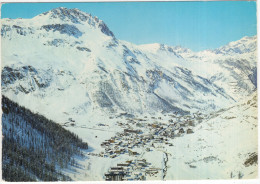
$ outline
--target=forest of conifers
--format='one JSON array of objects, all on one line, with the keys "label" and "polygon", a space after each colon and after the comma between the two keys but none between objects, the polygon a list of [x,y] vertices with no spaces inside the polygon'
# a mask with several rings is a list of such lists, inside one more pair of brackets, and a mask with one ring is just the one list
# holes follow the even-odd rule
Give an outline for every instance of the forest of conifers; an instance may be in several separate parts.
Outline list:
[{"label": "forest of conifers", "polygon": [[65,129],[60,125],[48,119],[41,115],[34,113],[12,101],[6,97],[2,95],[2,132],[3,136],[2,143],[2,176],[5,181],[68,181],[72,179],[62,173],[62,169],[69,168],[73,166],[80,166],[75,159],[75,156],[84,157],[82,150],[88,149],[88,144],[84,142],[75,134]]}]

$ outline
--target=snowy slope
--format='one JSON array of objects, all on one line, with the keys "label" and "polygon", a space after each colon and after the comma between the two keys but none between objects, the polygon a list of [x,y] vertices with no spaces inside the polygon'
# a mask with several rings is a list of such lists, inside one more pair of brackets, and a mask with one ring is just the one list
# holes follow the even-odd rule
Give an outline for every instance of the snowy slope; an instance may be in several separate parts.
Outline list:
[{"label": "snowy slope", "polygon": [[[221,63],[209,63],[200,61],[196,63],[187,59],[181,54],[192,52],[189,50],[176,47],[170,47],[158,44],[139,46],[117,39],[104,22],[95,17],[76,9],[57,8],[30,19],[3,19],[1,32],[2,36],[2,71],[2,92],[10,98],[38,112],[43,112],[51,118],[61,121],[64,113],[75,114],[95,111],[101,108],[107,112],[117,112],[142,113],[147,112],[152,113],[160,111],[167,112],[179,111],[184,112],[203,110],[215,110],[239,99],[241,94],[249,95],[255,88],[251,81],[242,82],[242,92],[235,95],[228,83],[241,81],[240,73],[242,69],[247,68],[246,74],[253,75],[252,65],[246,61],[242,63],[242,67],[236,66],[238,71],[234,71],[227,66],[231,65],[225,60]],[[207,70],[213,66],[216,71]],[[229,77],[231,72],[234,72],[234,77]],[[225,46],[222,50],[229,51]],[[57,109],[54,115],[52,109]]]},{"label": "snowy slope", "polygon": [[183,58],[185,60],[179,60],[175,61],[171,58],[167,59],[167,60],[176,62],[180,65],[187,68],[196,74],[206,78],[215,84],[222,87],[226,93],[233,97],[236,101],[240,100],[251,94],[256,88],[256,68],[257,54],[256,50],[257,46],[257,36],[251,37],[244,37],[237,41],[231,42],[224,46],[214,50],[207,50],[198,52],[194,52],[189,49],[183,48],[179,46],[169,46],[161,44],[153,44],[141,45],[140,48],[151,52],[157,55],[163,55],[164,58],[170,55],[174,55],[179,58]]},{"label": "snowy slope", "polygon": [[[136,157],[129,157],[128,153],[115,158],[94,156],[88,155],[87,161],[82,161],[83,168],[79,168],[75,173],[67,172],[73,180],[103,180],[104,173],[115,164],[134,158],[146,158],[152,166],[160,168],[159,175],[146,177],[149,179],[187,179],[187,172],[191,173],[190,178],[202,179],[211,178],[230,178],[231,172],[234,178],[238,177],[239,172],[243,173],[243,178],[254,178],[256,174],[256,165],[245,167],[243,164],[250,154],[256,152],[256,142],[252,142],[257,134],[256,129],[256,106],[252,103],[246,104],[239,102],[256,94],[256,37],[245,37],[240,40],[230,43],[218,49],[196,52],[177,46],[170,46],[159,44],[138,45],[117,39],[113,33],[103,21],[77,9],[56,8],[31,19],[1,19],[2,63],[2,93],[13,101],[62,125],[76,134],[85,141],[89,143],[89,149],[86,154],[92,153],[97,154],[105,150],[99,145],[104,141],[132,126],[136,128],[136,124],[129,123],[129,118],[139,122],[137,117],[146,119],[142,131],[146,134],[151,134],[149,123],[160,124],[166,129],[170,120],[177,123],[185,121],[184,115],[203,113],[207,114],[203,120],[196,122],[194,133],[168,140],[174,145],[155,148],[151,151],[144,151],[148,145],[134,149],[142,154]],[[238,140],[246,144],[240,144],[228,152],[224,150],[230,147]],[[163,170],[166,157],[169,165],[167,173]],[[249,140],[244,138],[250,135],[255,136]],[[173,114],[179,115],[172,119]],[[119,127],[120,122],[125,125]],[[232,135],[229,130],[234,130]],[[236,160],[232,160],[235,154]]]},{"label": "snowy slope", "polygon": [[88,144],[83,142],[74,134],[66,130],[58,124],[43,117],[38,114],[34,114],[29,110],[14,103],[6,97],[2,96],[2,112],[3,110],[1,125],[2,123],[2,150],[3,156],[2,174],[4,181],[56,181],[60,180],[65,181],[70,181],[72,180],[61,172],[65,169],[71,172],[73,171],[73,167],[77,166],[78,164],[74,157],[83,159],[81,152],[87,150]]},{"label": "snowy slope", "polygon": [[[257,167],[258,169],[257,160],[258,151],[257,142],[257,132],[258,126],[257,119],[257,94],[255,93],[235,106],[212,113],[210,117],[203,120],[203,122],[194,129],[194,134],[188,134],[172,141],[174,146],[166,150],[173,154],[168,163],[170,166],[166,179],[205,179],[209,178],[214,179],[248,179],[257,177]],[[250,158],[255,161],[250,162]]]}]

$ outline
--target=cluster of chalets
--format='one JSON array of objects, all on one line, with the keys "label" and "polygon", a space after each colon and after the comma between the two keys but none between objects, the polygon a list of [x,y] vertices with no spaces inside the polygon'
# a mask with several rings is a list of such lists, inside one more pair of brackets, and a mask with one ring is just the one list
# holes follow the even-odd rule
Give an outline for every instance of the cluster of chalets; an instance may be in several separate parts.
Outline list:
[{"label": "cluster of chalets", "polygon": [[170,115],[173,117],[167,121],[169,122],[164,122],[161,117],[156,118],[152,116],[152,123],[148,122],[149,120],[145,118],[141,119],[133,118],[135,119],[127,119],[127,123],[117,122],[118,125],[123,128],[123,131],[116,133],[116,135],[105,141],[101,143],[101,147],[105,149],[96,156],[114,158],[123,155],[128,155],[130,159],[135,158],[129,163],[120,163],[115,167],[111,167],[109,172],[105,174],[106,180],[145,180],[145,177],[147,174],[151,176],[158,174],[158,170],[163,170],[157,168],[151,167],[146,161],[142,164],[143,168],[139,169],[140,161],[137,161],[141,154],[142,154],[138,148],[146,148],[142,150],[144,150],[149,153],[155,149],[160,149],[166,146],[173,146],[171,139],[182,136],[185,134],[189,134],[193,133],[193,127],[200,122],[201,119],[204,118],[201,114],[194,114],[193,116],[189,115],[182,116],[174,115]]}]

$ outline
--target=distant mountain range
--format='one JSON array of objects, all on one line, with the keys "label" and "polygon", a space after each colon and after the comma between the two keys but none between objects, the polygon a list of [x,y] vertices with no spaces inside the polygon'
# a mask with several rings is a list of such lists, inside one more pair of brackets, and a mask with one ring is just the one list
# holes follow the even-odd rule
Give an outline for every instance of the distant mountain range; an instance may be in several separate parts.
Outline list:
[{"label": "distant mountain range", "polygon": [[126,112],[130,114],[157,113],[175,112],[186,113],[199,111],[208,112],[223,108],[253,93],[257,89],[256,60],[256,37],[246,37],[214,50],[207,50],[199,52],[194,52],[188,49],[177,46],[169,46],[162,44],[154,44],[138,45],[117,39],[113,33],[102,20],[78,9],[57,8],[30,19],[2,19],[2,27],[1,31],[2,39],[2,93],[11,99],[35,112],[39,112],[49,118],[60,121],[69,117],[100,112],[121,114]]}]

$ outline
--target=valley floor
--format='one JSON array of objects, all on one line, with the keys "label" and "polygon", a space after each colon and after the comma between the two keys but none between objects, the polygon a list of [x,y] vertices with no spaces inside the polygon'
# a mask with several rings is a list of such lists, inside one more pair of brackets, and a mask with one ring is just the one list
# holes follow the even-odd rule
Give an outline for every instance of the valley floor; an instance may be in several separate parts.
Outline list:
[{"label": "valley floor", "polygon": [[166,180],[189,179],[252,179],[257,177],[258,170],[257,159],[257,97],[255,93],[254,96],[237,105],[233,106],[228,109],[223,109],[217,112],[205,115],[200,113],[182,116],[178,114],[145,115],[137,118],[129,118],[126,113],[106,119],[100,116],[98,121],[84,124],[64,124],[68,129],[77,134],[84,140],[89,143],[89,150],[86,152],[87,158],[80,161],[80,166],[72,172],[67,170],[67,174],[74,180],[106,180],[105,174],[115,172],[119,172],[122,166],[125,173],[124,180]]}]

